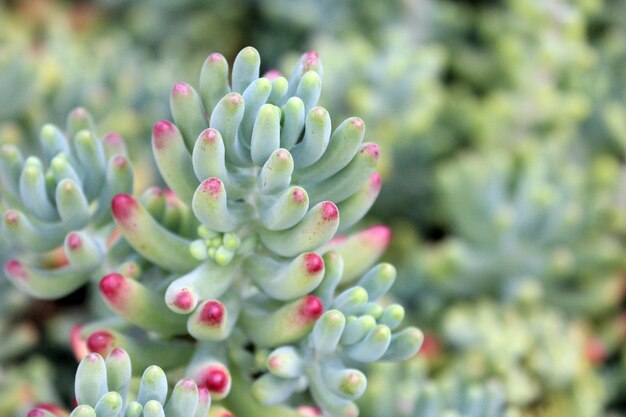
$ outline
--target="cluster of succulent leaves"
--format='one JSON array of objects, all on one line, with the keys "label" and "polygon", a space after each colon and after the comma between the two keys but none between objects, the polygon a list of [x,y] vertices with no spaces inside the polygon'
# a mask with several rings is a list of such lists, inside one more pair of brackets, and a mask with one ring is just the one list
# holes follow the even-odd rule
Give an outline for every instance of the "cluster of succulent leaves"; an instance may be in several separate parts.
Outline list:
[{"label": "cluster of succulent leaves", "polygon": [[[182,82],[172,88],[170,103],[174,123],[164,120],[153,125],[152,148],[156,163],[168,189],[149,188],[139,199],[130,195],[134,175],[121,137],[112,133],[99,139],[89,115],[82,107],[69,114],[65,133],[51,124],[41,128],[42,157],[23,157],[15,145],[2,147],[2,178],[4,199],[3,234],[20,248],[18,255],[5,263],[5,273],[16,286],[35,297],[53,299],[70,294],[91,279],[97,282],[104,301],[119,316],[86,325],[72,332],[72,345],[77,358],[89,351],[107,355],[121,347],[141,366],[153,363],[167,369],[184,368],[203,390],[242,416],[264,411],[277,415],[296,415],[283,405],[292,396],[307,402],[306,391],[325,414],[353,416],[359,413],[354,401],[365,391],[366,379],[358,365],[380,360],[401,361],[415,354],[423,339],[421,332],[412,326],[398,332],[405,310],[398,304],[383,305],[377,302],[392,286],[397,271],[388,263],[374,264],[391,239],[387,227],[377,226],[333,240],[336,232],[348,230],[365,215],[380,191],[380,175],[375,171],[380,151],[375,143],[364,142],[365,127],[361,118],[349,118],[332,128],[328,111],[316,105],[321,91],[322,66],[316,52],[305,53],[288,79],[273,70],[261,78],[259,52],[249,47],[240,52],[233,65],[230,83],[228,63],[220,53],[206,58],[200,75],[199,92]],[[99,393],[83,403],[94,407],[97,415],[115,415],[123,396]],[[95,412],[82,406],[74,410],[76,416]],[[193,341],[172,337],[190,335]]]},{"label": "cluster of succulent leaves", "polygon": [[[133,369],[129,355],[123,349],[115,348],[107,355],[106,360],[97,353],[89,353],[81,361],[76,372],[75,387],[75,396],[76,406],[70,415],[72,417],[132,416],[140,417],[159,416],[194,417],[206,417],[211,403],[211,397],[206,389],[199,388],[193,380],[186,378],[177,382],[168,399],[168,381],[165,373],[160,367],[153,365],[142,371],[138,389],[131,393],[131,388]],[[55,409],[45,406],[30,410],[27,417],[56,417]]]}]

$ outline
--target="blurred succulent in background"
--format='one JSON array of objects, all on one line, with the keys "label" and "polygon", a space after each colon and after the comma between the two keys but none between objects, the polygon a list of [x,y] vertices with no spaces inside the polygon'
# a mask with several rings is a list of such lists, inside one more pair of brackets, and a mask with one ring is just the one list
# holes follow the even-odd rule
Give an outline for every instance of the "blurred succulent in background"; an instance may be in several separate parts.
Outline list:
[{"label": "blurred succulent in background", "polygon": [[597,65],[588,74],[584,81],[585,93],[591,104],[591,113],[583,125],[582,140],[594,147],[599,147],[607,150],[623,159],[626,153],[626,124],[624,116],[626,108],[626,24],[617,16],[622,16],[626,11],[622,2],[606,2],[591,22],[592,27],[596,28],[595,50],[597,55]]},{"label": "blurred succulent in background", "polygon": [[[0,415],[21,415],[38,402],[58,402],[53,381],[65,377],[64,366],[72,366],[62,349],[69,349],[66,332],[63,337],[65,343],[59,343],[59,322],[68,319],[59,315],[64,310],[52,302],[34,302],[28,295],[47,300],[56,300],[73,292],[94,277],[100,278],[105,262],[104,252],[113,227],[109,208],[112,196],[119,192],[132,190],[132,168],[126,158],[124,146],[119,135],[96,138],[93,122],[84,109],[78,108],[68,116],[67,136],[74,136],[71,140],[55,126],[48,124],[41,129],[39,157],[33,156],[25,158],[18,147],[12,144],[0,146],[0,163],[2,224],[0,228],[0,258],[5,269],[0,281],[0,373],[4,373],[0,391],[6,395]],[[37,352],[55,361],[48,364],[41,359],[28,361]],[[77,300],[65,299],[64,304],[75,304]],[[76,321],[76,308],[72,312]],[[39,377],[29,377],[33,372]]]},{"label": "blurred succulent in background", "polygon": [[[402,0],[391,0],[384,3],[368,0],[355,1],[351,0],[337,2],[326,0],[311,2],[300,0],[291,1],[281,0],[264,1],[254,0],[246,0],[249,6],[261,20],[255,19],[256,28],[251,39],[258,40],[258,45],[263,54],[277,59],[284,55],[286,51],[297,49],[297,45],[307,44],[316,49],[320,47],[315,44],[314,38],[320,34],[336,39],[345,39],[354,35],[366,37],[367,42],[377,43],[389,22],[393,22],[407,14],[421,2],[409,2]],[[274,33],[269,37],[266,27],[272,27]],[[335,56],[326,60],[327,64],[332,65]],[[334,115],[336,108],[328,107]],[[326,52],[321,51],[325,57]]]},{"label": "blurred succulent in background", "polygon": [[0,79],[0,97],[11,97],[13,100],[3,100],[0,110],[0,122],[4,122],[18,115],[24,108],[32,97],[34,88],[32,81],[32,68],[29,68],[24,58],[19,56],[18,52],[14,46],[8,43],[6,44],[2,43],[0,49],[0,73],[2,76]]},{"label": "blurred succulent in background", "polygon": [[534,2],[508,0],[500,7],[492,7],[488,4],[471,5],[445,2],[432,13],[438,21],[433,26],[447,46],[450,59],[449,76],[451,80],[446,111],[449,123],[448,127],[458,139],[475,147],[501,147],[510,148],[530,139],[546,140],[576,138],[580,123],[590,114],[590,102],[584,93],[586,74],[594,68],[596,57],[593,47],[587,40],[586,18],[593,13],[595,2],[564,2],[557,0],[542,0]]},{"label": "blurred succulent in background", "polygon": [[443,241],[419,253],[411,263],[425,281],[405,280],[404,285],[434,285],[444,294],[455,297],[472,297],[490,295],[506,300],[538,297],[571,313],[601,315],[615,310],[621,301],[623,280],[621,274],[624,250],[622,242],[624,213],[618,198],[620,179],[619,166],[611,159],[603,156],[587,162],[577,155],[574,148],[566,144],[554,142],[547,144],[527,144],[522,151],[515,153],[495,150],[481,154],[463,156],[441,168],[438,177],[441,200],[452,234]]},{"label": "blurred succulent in background", "polygon": [[[95,0],[88,6],[95,13],[103,14],[117,30],[122,29],[131,42],[141,45],[142,49],[158,57],[160,61],[173,57],[186,62],[202,59],[205,50],[219,47],[229,55],[235,52],[248,35],[241,28],[249,18],[246,14],[250,8],[247,0],[235,0],[229,3],[215,3],[208,6],[203,0],[182,0],[174,2],[163,0]],[[190,66],[180,66],[177,71],[188,71]],[[248,22],[253,28],[256,22]],[[263,22],[262,17],[258,17],[259,22]],[[184,72],[185,76],[193,74]]]},{"label": "blurred succulent in background", "polygon": [[[0,277],[0,340],[4,340],[0,348],[0,364],[22,353],[35,344],[38,339],[38,332],[34,325],[23,319],[23,314],[29,305],[28,297],[13,287],[4,277]],[[0,262],[5,262],[8,256],[10,245],[5,239],[0,237]]]},{"label": "blurred succulent in background", "polygon": [[377,364],[372,366],[368,380],[369,389],[359,402],[363,417],[391,416],[400,417],[512,417],[520,415],[518,411],[507,405],[505,392],[500,384],[494,381],[488,383],[474,382],[459,374],[448,374],[434,378],[430,376],[427,362],[422,358],[415,358],[405,364]]},{"label": "blurred succulent in background", "polygon": [[[374,37],[378,34],[374,31],[389,21],[393,21],[401,16],[409,8],[403,0],[393,0],[383,5],[374,1],[359,2],[354,0],[343,2],[339,4],[328,0],[312,3],[300,0],[293,1],[277,0],[266,2],[252,0],[253,3],[258,3],[259,8],[274,21],[280,22],[289,21],[294,28],[307,28],[312,31],[327,32],[333,32],[341,34],[360,32],[363,27],[369,27],[375,30],[367,35]],[[333,11],[332,16],[327,15],[329,10]]]},{"label": "blurred succulent in background", "polygon": [[570,322],[555,310],[537,305],[503,307],[491,302],[484,301],[471,304],[458,304],[448,310],[442,321],[443,339],[455,356],[447,367],[476,380],[495,378],[503,382],[509,403],[520,407],[523,415],[563,416],[603,416],[604,406],[608,399],[602,380],[596,369],[606,358],[595,344],[594,337],[583,322]]},{"label": "blurred succulent in background", "polygon": [[[0,364],[0,415],[8,417],[24,417],[31,408],[38,406],[52,410],[59,409],[52,404],[58,403],[59,399],[54,386],[51,366],[43,357],[32,357],[23,363],[8,365]],[[7,358],[0,358],[1,362]]]}]

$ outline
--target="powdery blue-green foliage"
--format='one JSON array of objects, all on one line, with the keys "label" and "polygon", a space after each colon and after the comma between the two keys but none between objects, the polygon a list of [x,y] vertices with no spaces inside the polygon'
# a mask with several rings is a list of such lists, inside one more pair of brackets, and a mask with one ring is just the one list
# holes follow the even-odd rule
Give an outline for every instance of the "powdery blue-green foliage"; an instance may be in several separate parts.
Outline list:
[{"label": "powdery blue-green foliage", "polygon": [[97,137],[92,119],[84,109],[80,108],[69,114],[65,133],[54,125],[44,125],[40,133],[41,157],[33,156],[24,157],[15,145],[4,145],[0,150],[3,202],[6,209],[3,214],[2,234],[18,251],[18,257],[6,261],[4,270],[7,276],[16,286],[32,296],[47,299],[59,298],[72,292],[99,273],[109,253],[114,253],[116,249],[106,250],[111,227],[110,201],[116,194],[132,190],[133,170],[126,156],[123,142],[118,135],[108,135],[103,138]]},{"label": "powdery blue-green foliage", "polygon": [[[291,407],[308,402],[301,393],[309,393],[314,403],[329,416],[357,416],[355,401],[366,389],[365,364],[378,361],[401,361],[415,354],[424,338],[418,328],[399,329],[405,313],[400,305],[379,303],[397,278],[395,268],[387,263],[375,264],[390,241],[390,231],[382,225],[333,239],[337,231],[346,232],[365,215],[377,196],[382,182],[376,168],[379,157],[378,145],[365,141],[365,123],[355,116],[334,125],[327,110],[317,105],[322,85],[322,65],[316,52],[305,53],[288,79],[274,71],[260,78],[260,56],[251,46],[239,52],[231,72],[223,55],[211,54],[202,65],[198,90],[182,82],[172,88],[170,106],[174,122],[157,121],[152,133],[152,152],[168,189],[149,188],[139,199],[130,195],[132,173],[118,136],[98,139],[88,115],[81,108],[70,114],[66,136],[53,126],[43,127],[41,139],[44,158],[23,158],[15,147],[3,147],[2,176],[8,197],[3,232],[22,245],[21,257],[7,261],[4,271],[18,287],[37,297],[58,298],[83,285],[91,277],[103,276],[98,286],[105,303],[118,317],[92,323],[73,333],[72,344],[78,357],[89,351],[111,356],[122,347],[140,368],[154,363],[167,370],[180,368],[214,399],[240,415],[264,413],[279,416],[298,415]],[[114,415],[124,403],[124,395],[106,394],[107,389],[89,382],[86,403],[99,415]],[[92,354],[80,365],[102,376],[101,358]],[[45,264],[43,260],[55,255],[69,265]],[[120,235],[110,230],[108,202]],[[91,416],[94,411],[81,406],[73,412]],[[79,370],[77,390],[85,379]]]}]

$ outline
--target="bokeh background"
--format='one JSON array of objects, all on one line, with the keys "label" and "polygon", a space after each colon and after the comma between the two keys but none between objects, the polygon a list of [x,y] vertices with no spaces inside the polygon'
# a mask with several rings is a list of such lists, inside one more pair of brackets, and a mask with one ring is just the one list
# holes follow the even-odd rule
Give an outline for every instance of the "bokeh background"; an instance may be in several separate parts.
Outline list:
[{"label": "bokeh background", "polygon": [[[63,125],[67,113],[76,106],[85,106],[96,118],[101,135],[115,130],[125,138],[139,170],[136,191],[156,180],[149,150],[150,130],[154,121],[169,117],[168,99],[171,86],[179,80],[194,84],[206,55],[218,50],[230,61],[243,46],[253,45],[263,57],[262,70],[288,68],[304,50],[318,50],[325,72],[321,104],[329,110],[335,125],[348,116],[357,115],[366,121],[368,140],[382,144],[384,188],[364,224],[387,223],[394,229],[394,240],[386,257],[400,269],[394,295],[406,306],[410,321],[425,331],[427,338],[421,352],[407,364],[371,368],[370,386],[361,406],[363,417],[511,416],[582,417],[626,415],[626,31],[626,0],[228,0],[93,0],[89,1],[5,0],[0,3],[0,144],[13,143],[34,151],[41,126],[47,122]],[[56,302],[35,301],[19,294],[0,276],[0,417],[20,416],[40,402],[70,403],[76,364],[68,345],[69,328],[99,304],[85,289]],[[11,253],[11,242],[0,242],[0,259]],[[491,414],[476,414],[477,404],[487,404]]]}]

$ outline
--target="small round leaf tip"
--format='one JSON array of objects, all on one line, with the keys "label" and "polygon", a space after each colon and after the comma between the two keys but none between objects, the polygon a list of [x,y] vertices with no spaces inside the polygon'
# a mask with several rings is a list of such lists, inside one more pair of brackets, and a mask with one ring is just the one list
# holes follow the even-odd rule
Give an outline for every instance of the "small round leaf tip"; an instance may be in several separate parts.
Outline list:
[{"label": "small round leaf tip", "polygon": [[107,331],[101,330],[93,333],[88,337],[87,342],[87,346],[89,351],[97,353],[106,353],[110,347],[112,347],[115,340],[113,335]]},{"label": "small round leaf tip", "polygon": [[324,262],[321,256],[316,253],[309,253],[305,255],[305,261],[306,269],[309,274],[314,274],[318,273],[323,270],[324,266]]},{"label": "small round leaf tip", "polygon": [[305,297],[300,307],[299,311],[300,317],[306,321],[316,320],[322,315],[323,311],[323,303],[319,298],[315,296],[310,295]]},{"label": "small round leaf tip", "polygon": [[200,321],[210,326],[217,326],[221,325],[224,318],[225,309],[222,303],[215,300],[211,300],[206,302],[202,305],[199,317]]}]

